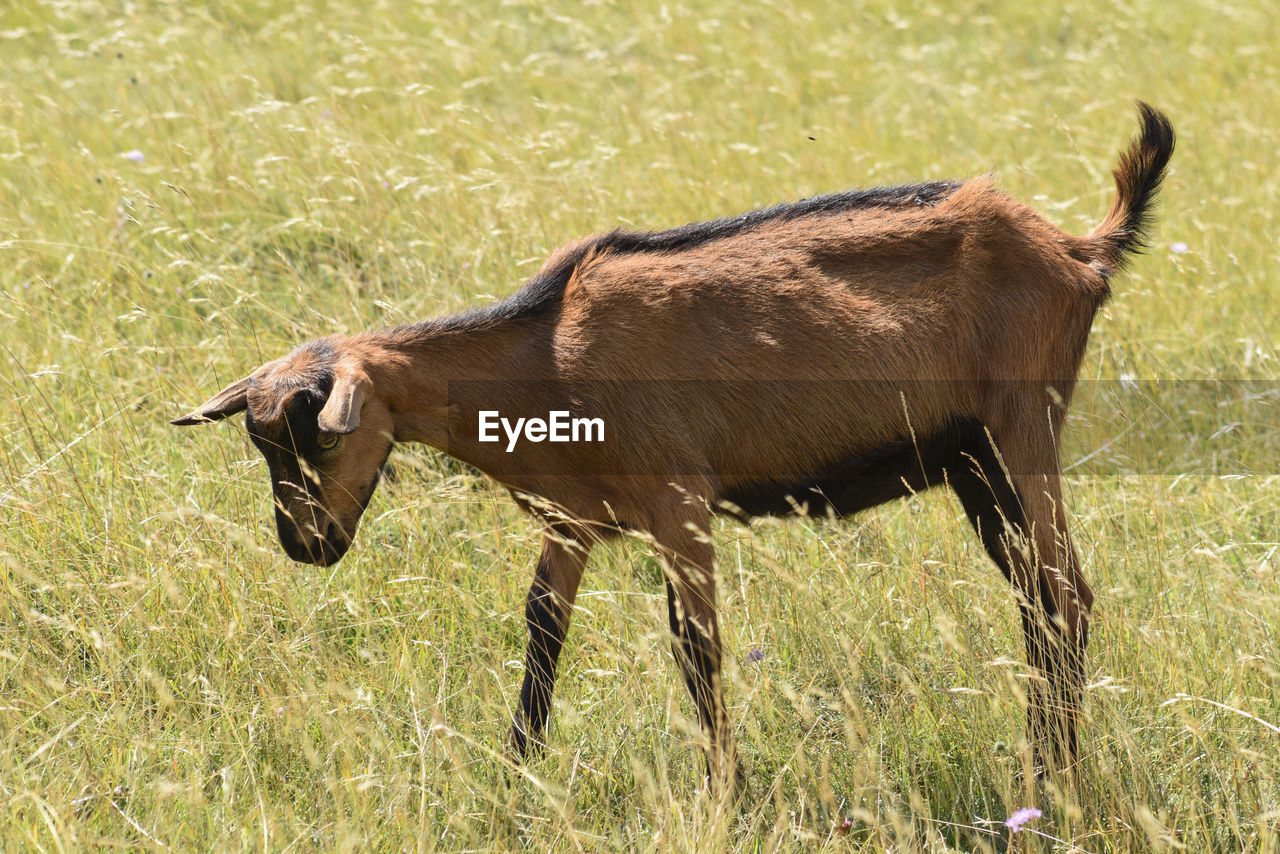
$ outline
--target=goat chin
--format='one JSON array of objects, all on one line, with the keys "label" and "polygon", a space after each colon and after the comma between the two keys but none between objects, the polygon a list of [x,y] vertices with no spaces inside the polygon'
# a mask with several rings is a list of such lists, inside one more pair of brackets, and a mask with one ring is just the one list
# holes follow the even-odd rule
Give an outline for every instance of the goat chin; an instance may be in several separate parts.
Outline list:
[{"label": "goat chin", "polygon": [[338,562],[347,552],[350,546],[350,540],[340,543],[329,537],[304,537],[294,530],[279,529],[277,533],[280,544],[288,557],[297,563],[320,566],[329,566]]}]

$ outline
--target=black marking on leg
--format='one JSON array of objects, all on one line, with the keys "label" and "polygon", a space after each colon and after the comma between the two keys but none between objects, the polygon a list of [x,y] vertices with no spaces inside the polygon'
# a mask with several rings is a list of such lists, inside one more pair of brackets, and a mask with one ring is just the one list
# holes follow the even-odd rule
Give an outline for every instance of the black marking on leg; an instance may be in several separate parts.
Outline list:
[{"label": "black marking on leg", "polygon": [[526,654],[526,670],[520,693],[520,713],[512,727],[512,747],[518,756],[528,756],[530,749],[541,745],[549,713],[558,661],[567,631],[568,617],[567,609],[554,592],[547,588],[545,565],[540,561],[537,573],[526,602],[526,619],[529,636]]},{"label": "black marking on leg", "polygon": [[1018,492],[1007,476],[989,438],[984,435],[982,441],[969,445],[963,452],[966,465],[951,465],[947,476],[984,548],[1008,580],[1013,581],[1015,551],[1023,548],[1034,587],[1018,605],[1023,625],[1028,662],[1045,680],[1028,686],[1028,736],[1034,752],[1034,765],[1039,775],[1046,771],[1044,748],[1048,746],[1057,768],[1070,766],[1078,754],[1077,714],[1083,699],[1083,642],[1072,639],[1055,620],[1056,609],[1041,570],[1029,551],[1028,526]]},{"label": "black marking on leg", "polygon": [[700,726],[708,738],[710,749],[706,754],[707,772],[710,779],[716,774],[713,757],[722,739],[717,715],[715,683],[720,667],[720,656],[703,627],[699,627],[688,615],[683,615],[672,583],[668,579],[667,586],[669,623],[672,631],[672,650],[687,688],[697,710]]},{"label": "black marking on leg", "polygon": [[989,555],[1007,579],[1012,581],[1013,571],[1009,547],[1018,545],[1017,540],[1025,535],[1025,521],[1021,501],[1014,486],[1009,480],[989,437],[983,432],[956,450],[956,457],[948,472],[948,482],[959,499],[971,524]]}]

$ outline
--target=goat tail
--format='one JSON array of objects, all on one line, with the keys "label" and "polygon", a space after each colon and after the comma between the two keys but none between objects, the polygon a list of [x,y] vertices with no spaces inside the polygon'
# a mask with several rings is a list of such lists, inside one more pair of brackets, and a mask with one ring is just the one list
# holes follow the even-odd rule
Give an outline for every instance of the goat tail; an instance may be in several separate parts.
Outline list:
[{"label": "goat tail", "polygon": [[1106,279],[1125,267],[1133,254],[1140,252],[1146,245],[1147,234],[1152,221],[1152,209],[1162,183],[1164,172],[1175,147],[1175,133],[1167,116],[1140,100],[1137,105],[1141,127],[1140,133],[1120,159],[1113,173],[1117,187],[1117,194],[1103,222],[1084,239],[1090,258]]}]

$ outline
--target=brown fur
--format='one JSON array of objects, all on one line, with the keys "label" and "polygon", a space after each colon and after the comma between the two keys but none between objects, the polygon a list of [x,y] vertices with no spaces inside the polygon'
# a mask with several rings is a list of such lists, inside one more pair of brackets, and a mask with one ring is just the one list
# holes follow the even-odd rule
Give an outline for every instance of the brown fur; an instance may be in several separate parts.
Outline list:
[{"label": "brown fur", "polygon": [[[706,731],[709,768],[720,779],[736,763],[721,694],[710,513],[737,500],[791,500],[801,511],[828,501],[833,512],[846,512],[944,481],[954,487],[989,552],[1019,592],[1031,661],[1045,678],[1031,686],[1030,725],[1036,746],[1048,745],[1060,766],[1073,763],[1091,594],[1068,536],[1059,483],[1058,437],[1094,314],[1108,292],[1107,279],[1137,242],[1174,139],[1166,119],[1143,105],[1144,132],[1117,170],[1118,197],[1102,226],[1085,239],[1066,235],[983,179],[924,189],[788,209],[650,236],[618,234],[578,241],[558,251],[514,303],[460,318],[313,342],[233,385],[177,424],[211,420],[248,408],[251,430],[271,467],[281,541],[294,559],[331,564],[347,550],[393,440],[427,442],[491,474],[548,526],[529,605],[529,666],[512,743],[519,755],[541,740],[558,655],[587,555],[595,543],[627,528],[650,536],[666,562],[675,650]],[[527,417],[561,409],[605,419],[606,442],[521,444],[516,454],[476,439],[479,410]],[[820,493],[834,485],[848,491],[838,500]]]}]

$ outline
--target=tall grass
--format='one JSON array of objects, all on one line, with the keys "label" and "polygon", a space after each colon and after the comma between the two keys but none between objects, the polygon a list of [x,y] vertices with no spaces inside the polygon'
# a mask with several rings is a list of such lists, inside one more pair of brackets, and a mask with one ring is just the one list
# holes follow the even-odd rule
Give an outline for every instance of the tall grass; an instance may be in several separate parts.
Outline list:
[{"label": "tall grass", "polygon": [[[1270,3],[936,3],[615,4],[319,2],[64,2],[4,6],[0,31],[0,457],[0,849],[484,849],[1280,851],[1280,482],[1275,463],[1280,301],[1276,299],[1280,16]],[[237,426],[178,433],[164,421],[305,338],[447,313],[512,291],[560,241],[617,226],[662,227],[834,189],[995,171],[1001,185],[1071,231],[1086,232],[1106,211],[1114,155],[1134,130],[1133,97],[1167,109],[1181,135],[1152,250],[1121,281],[1092,338],[1083,375],[1107,393],[1083,397],[1069,439],[1069,502],[1096,601],[1082,779],[1073,791],[1038,790],[1023,778],[1023,659],[1013,599],[947,495],[925,495],[839,525],[808,522],[717,527],[731,710],[749,777],[740,807],[721,810],[703,793],[695,716],[669,658],[659,567],[642,543],[621,542],[593,559],[565,654],[548,755],[515,773],[500,760],[524,644],[522,609],[537,533],[500,492],[429,451],[403,449],[344,562],[327,570],[291,565],[275,545],[264,469]],[[1137,409],[1176,429],[1137,430],[1114,402],[1130,379],[1223,383],[1192,406],[1154,397]],[[1002,820],[1029,804],[1046,813],[1013,837]]]}]

